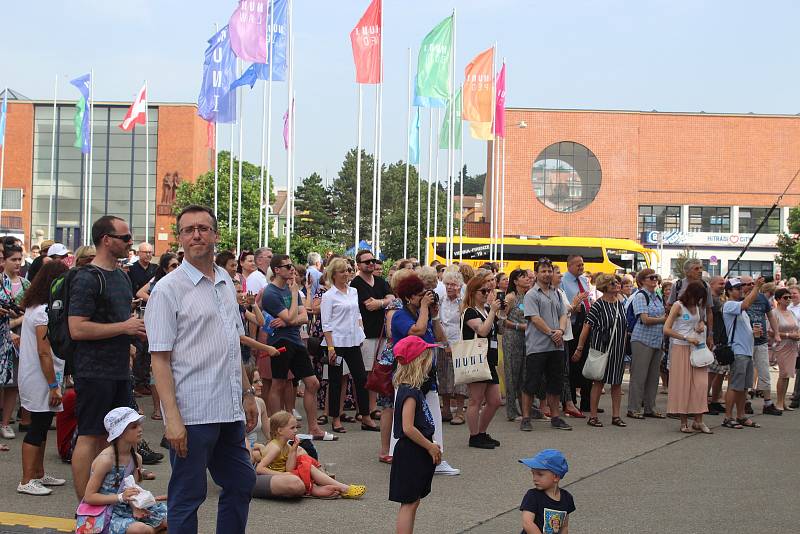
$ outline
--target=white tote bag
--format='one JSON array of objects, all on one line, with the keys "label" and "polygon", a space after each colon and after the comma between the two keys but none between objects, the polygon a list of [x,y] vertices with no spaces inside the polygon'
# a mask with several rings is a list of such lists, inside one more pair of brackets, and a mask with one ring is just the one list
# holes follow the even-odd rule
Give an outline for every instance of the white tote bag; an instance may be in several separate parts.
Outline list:
[{"label": "white tote bag", "polygon": [[609,343],[605,353],[590,347],[582,372],[583,376],[589,380],[596,381],[601,381],[604,379],[608,361],[608,354],[614,341],[619,317],[619,314],[615,303],[614,314],[614,323]]},{"label": "white tote bag", "polygon": [[692,346],[690,354],[690,363],[692,367],[699,368],[707,367],[713,363],[715,358],[713,352],[709,350],[705,343]]},{"label": "white tote bag", "polygon": [[[466,340],[462,339],[451,344],[453,370],[454,374],[455,384],[459,385],[488,380],[492,378],[487,356],[488,356],[489,340],[486,338],[481,338],[476,336],[472,339]],[[461,315],[461,332],[463,333],[464,314]]]}]

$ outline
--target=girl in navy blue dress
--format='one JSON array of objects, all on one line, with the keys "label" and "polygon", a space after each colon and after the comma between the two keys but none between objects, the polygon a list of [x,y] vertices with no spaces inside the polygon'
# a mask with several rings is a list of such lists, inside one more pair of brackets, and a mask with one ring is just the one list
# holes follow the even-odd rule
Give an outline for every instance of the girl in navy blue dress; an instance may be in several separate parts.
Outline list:
[{"label": "girl in navy blue dress", "polygon": [[394,383],[397,390],[394,407],[393,433],[398,442],[395,446],[390,478],[389,500],[401,503],[396,522],[396,533],[409,534],[413,532],[416,512],[421,499],[429,495],[435,468],[441,461],[441,447],[433,441],[434,423],[430,409],[420,388],[427,377],[432,364],[431,350],[435,345],[426,342],[417,336],[407,336],[394,345],[393,350],[398,367],[394,377]]}]

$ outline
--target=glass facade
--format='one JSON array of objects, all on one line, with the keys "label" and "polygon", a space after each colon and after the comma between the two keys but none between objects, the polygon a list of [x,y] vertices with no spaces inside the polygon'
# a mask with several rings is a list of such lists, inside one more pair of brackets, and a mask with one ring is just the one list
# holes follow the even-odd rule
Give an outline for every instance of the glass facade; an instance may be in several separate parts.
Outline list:
[{"label": "glass facade", "polygon": [[729,261],[730,277],[746,275],[756,278],[760,276],[770,276],[774,275],[774,263],[769,261],[763,261],[741,260],[735,267],[731,268],[733,261]]},{"label": "glass facade", "polygon": [[[769,211],[769,208],[761,208],[739,207],[739,233],[751,234],[755,232],[758,226],[765,217]],[[780,233],[780,209],[775,209],[767,221],[761,229],[761,233],[774,234]]]},{"label": "glass facade", "polygon": [[[79,148],[73,147],[75,136],[74,123],[75,105],[66,103],[57,107],[56,126],[55,170],[51,189],[51,146],[53,138],[53,106],[35,105],[31,234],[54,238],[71,248],[90,242],[90,227],[84,235],[82,227],[85,189],[84,182],[87,162]],[[139,124],[129,133],[118,128],[129,107],[125,105],[116,106],[95,104],[93,122],[91,221],[105,214],[121,217],[129,223],[135,240],[142,241],[145,235],[146,163],[148,159],[146,152],[145,126]],[[149,208],[151,240],[155,224],[156,187],[158,180],[156,176],[158,116],[158,107],[150,107],[149,112],[149,173],[150,177]],[[51,190],[53,195],[52,227],[48,228]]]},{"label": "glass facade", "polygon": [[639,233],[654,231],[670,231],[674,230],[679,231],[681,228],[681,206],[647,205],[640,205],[638,215]]},{"label": "glass facade", "polygon": [[730,219],[731,207],[690,206],[689,211],[689,232],[698,232],[731,233],[731,228]]}]

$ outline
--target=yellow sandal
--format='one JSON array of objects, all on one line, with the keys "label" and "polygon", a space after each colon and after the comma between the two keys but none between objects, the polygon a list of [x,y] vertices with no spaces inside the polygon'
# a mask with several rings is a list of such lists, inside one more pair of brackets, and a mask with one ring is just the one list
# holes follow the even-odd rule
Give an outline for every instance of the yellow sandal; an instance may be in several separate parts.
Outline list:
[{"label": "yellow sandal", "polygon": [[347,491],[341,494],[341,497],[347,499],[358,499],[362,497],[366,493],[367,489],[365,485],[350,485]]}]

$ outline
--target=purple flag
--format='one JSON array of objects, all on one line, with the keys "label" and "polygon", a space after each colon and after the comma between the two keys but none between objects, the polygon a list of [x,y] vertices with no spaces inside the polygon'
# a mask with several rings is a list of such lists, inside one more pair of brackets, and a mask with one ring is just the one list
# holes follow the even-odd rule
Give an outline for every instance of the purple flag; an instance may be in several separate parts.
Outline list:
[{"label": "purple flag", "polygon": [[209,122],[226,123],[231,123],[235,121],[236,109],[236,92],[229,89],[236,78],[236,59],[231,48],[228,27],[226,26],[208,40],[209,45],[205,53],[203,80],[198,98],[198,115]]},{"label": "purple flag", "polygon": [[[289,128],[290,112],[288,108],[283,117],[284,122],[283,131],[283,136],[285,149],[288,150],[290,142],[289,139]],[[294,100],[292,100],[292,115],[294,110]]]},{"label": "purple flag", "polygon": [[231,33],[231,42],[233,50],[240,59],[256,63],[267,63],[267,46],[268,24],[270,0],[240,0],[229,21],[229,26]]}]

